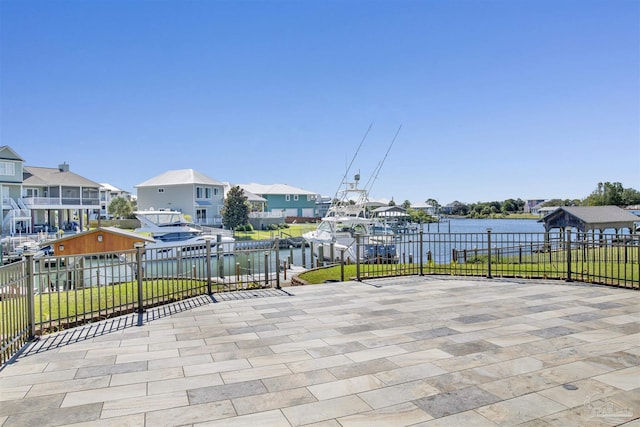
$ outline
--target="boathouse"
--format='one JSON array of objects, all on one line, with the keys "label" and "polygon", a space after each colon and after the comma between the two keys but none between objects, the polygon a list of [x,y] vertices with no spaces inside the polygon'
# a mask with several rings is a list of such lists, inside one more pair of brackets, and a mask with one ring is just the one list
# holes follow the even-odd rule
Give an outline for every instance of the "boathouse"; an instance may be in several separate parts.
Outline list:
[{"label": "boathouse", "polygon": [[627,228],[631,234],[635,231],[636,224],[640,222],[640,217],[629,212],[617,206],[564,206],[556,209],[538,221],[544,223],[544,227],[547,232],[553,229],[561,229],[574,228],[578,231],[585,232],[598,230],[601,233],[608,229],[613,229],[618,233]]},{"label": "boathouse", "polygon": [[92,230],[71,235],[52,241],[46,242],[40,245],[42,247],[51,245],[55,255],[61,256],[68,255],[68,256],[82,254],[102,253],[118,251],[126,251],[134,249],[134,244],[139,242],[141,243],[154,242],[154,239],[140,234],[127,231],[113,227],[100,227]]}]

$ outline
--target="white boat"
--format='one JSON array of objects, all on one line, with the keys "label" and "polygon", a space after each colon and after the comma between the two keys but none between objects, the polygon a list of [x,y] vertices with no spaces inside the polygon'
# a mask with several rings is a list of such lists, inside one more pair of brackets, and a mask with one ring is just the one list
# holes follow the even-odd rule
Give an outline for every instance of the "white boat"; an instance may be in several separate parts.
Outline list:
[{"label": "white boat", "polygon": [[206,256],[206,239],[210,240],[212,257],[221,252],[226,255],[233,252],[235,239],[228,235],[224,235],[221,229],[219,234],[207,233],[203,229],[188,221],[181,212],[169,210],[149,210],[133,212],[142,225],[134,231],[149,234],[156,241],[146,245],[146,249],[154,250],[156,255],[163,255],[169,257],[182,257],[189,258]]},{"label": "white boat", "polygon": [[[358,260],[362,262],[397,262],[398,258],[396,244],[396,236],[390,226],[385,223],[384,219],[372,217],[368,209],[369,202],[367,190],[358,188],[360,177],[358,173],[354,178],[354,182],[343,182],[344,188],[338,192],[338,196],[333,201],[326,215],[321,221],[316,230],[303,234],[304,240],[312,246],[314,254],[323,260],[331,262],[340,261],[344,250],[344,260],[354,262]],[[359,249],[355,239],[358,233],[361,237]]]}]

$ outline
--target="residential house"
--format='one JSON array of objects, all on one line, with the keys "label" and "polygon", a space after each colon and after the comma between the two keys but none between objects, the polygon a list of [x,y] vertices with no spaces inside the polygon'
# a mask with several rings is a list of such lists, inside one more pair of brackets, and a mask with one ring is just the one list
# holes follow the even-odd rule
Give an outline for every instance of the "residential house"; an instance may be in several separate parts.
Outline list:
[{"label": "residential house", "polygon": [[523,209],[524,213],[530,213],[536,215],[540,214],[540,210],[545,201],[545,199],[530,199],[525,202]]},{"label": "residential house", "polygon": [[316,206],[316,200],[319,196],[318,194],[310,191],[298,188],[285,184],[262,184],[252,183],[250,184],[239,184],[241,188],[246,191],[260,196],[266,199],[266,212],[277,213],[281,214],[284,218],[289,217],[298,217],[313,218],[317,216],[315,208]]},{"label": "residential house", "polygon": [[99,184],[76,174],[70,171],[69,165],[64,163],[55,168],[24,166],[24,161],[10,146],[1,146],[0,151],[0,193],[2,197],[2,231],[7,234],[30,233],[42,230],[59,228],[68,229],[84,229],[86,218],[99,209]]},{"label": "residential house", "polygon": [[419,204],[411,205],[412,209],[421,211],[428,215],[433,217],[437,216],[437,211],[436,207],[430,204]]},{"label": "residential house", "polygon": [[102,219],[110,219],[111,217],[108,211],[109,206],[112,200],[118,198],[123,198],[129,201],[132,201],[133,197],[130,193],[124,190],[118,188],[110,184],[106,183],[100,183],[100,209],[99,214]]},{"label": "residential house", "polygon": [[221,210],[223,206],[224,190],[224,183],[209,177],[192,169],[182,169],[180,170],[170,170],[135,186],[137,190],[137,198],[138,210],[154,210],[167,209],[179,211],[186,215],[190,216],[193,222],[200,225],[215,226],[221,226]]}]

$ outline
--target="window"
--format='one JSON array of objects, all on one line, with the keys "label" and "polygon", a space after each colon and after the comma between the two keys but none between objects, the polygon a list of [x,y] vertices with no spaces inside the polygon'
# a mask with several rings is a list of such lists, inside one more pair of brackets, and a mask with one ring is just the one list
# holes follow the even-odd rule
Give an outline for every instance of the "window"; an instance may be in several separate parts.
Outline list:
[{"label": "window", "polygon": [[219,189],[217,188],[212,189],[214,190],[214,193],[212,193],[216,196],[219,195]]},{"label": "window", "polygon": [[14,176],[15,174],[15,164],[10,162],[0,162],[0,175],[9,176]]},{"label": "window", "polygon": [[37,188],[25,188],[25,197],[38,197],[39,193]]},{"label": "window", "polygon": [[209,187],[196,187],[196,199],[211,199],[211,188]]},{"label": "window", "polygon": [[286,196],[285,194],[285,201],[290,201],[291,197],[288,193]]},{"label": "window", "polygon": [[164,188],[158,188],[158,193],[164,193]]},{"label": "window", "polygon": [[299,199],[299,195],[295,194],[297,195],[294,195],[294,201],[298,201]]}]

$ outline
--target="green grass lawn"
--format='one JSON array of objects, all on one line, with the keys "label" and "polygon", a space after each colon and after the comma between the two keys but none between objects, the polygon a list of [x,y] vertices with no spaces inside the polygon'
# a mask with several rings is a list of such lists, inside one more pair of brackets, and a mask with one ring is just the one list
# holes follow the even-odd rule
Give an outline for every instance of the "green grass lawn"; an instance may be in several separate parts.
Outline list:
[{"label": "green grass lawn", "polygon": [[[572,250],[571,255],[571,276],[573,280],[597,283],[620,285],[627,287],[640,288],[640,265],[638,259],[638,251],[625,251],[620,247],[583,250]],[[491,276],[496,277],[546,278],[553,279],[567,279],[569,275],[566,250],[553,252],[538,253],[521,256],[501,257],[492,257]],[[423,274],[440,274],[466,276],[489,276],[489,271],[486,254],[462,263],[453,262],[444,264],[426,263],[421,266],[417,264],[360,264],[360,274],[362,278]],[[342,273],[339,265],[301,273],[299,278],[310,284],[317,284],[329,281],[340,281]],[[356,265],[346,265],[344,269],[344,279],[348,280],[356,277]]]},{"label": "green grass lawn", "polygon": [[238,240],[271,240],[278,238],[300,237],[306,232],[315,230],[318,224],[310,223],[305,223],[303,224],[290,224],[289,227],[276,230],[255,230],[247,232],[235,232],[234,237]]},{"label": "green grass lawn", "polygon": [[[138,308],[138,287],[137,282],[128,282],[113,285],[55,292],[42,293],[35,296],[35,324],[41,324],[43,328],[51,330],[64,329],[70,325],[84,323],[123,314],[134,311]],[[192,297],[206,293],[207,289],[206,281],[187,279],[166,280],[162,279],[144,281],[142,289],[145,307],[155,306]]]}]

